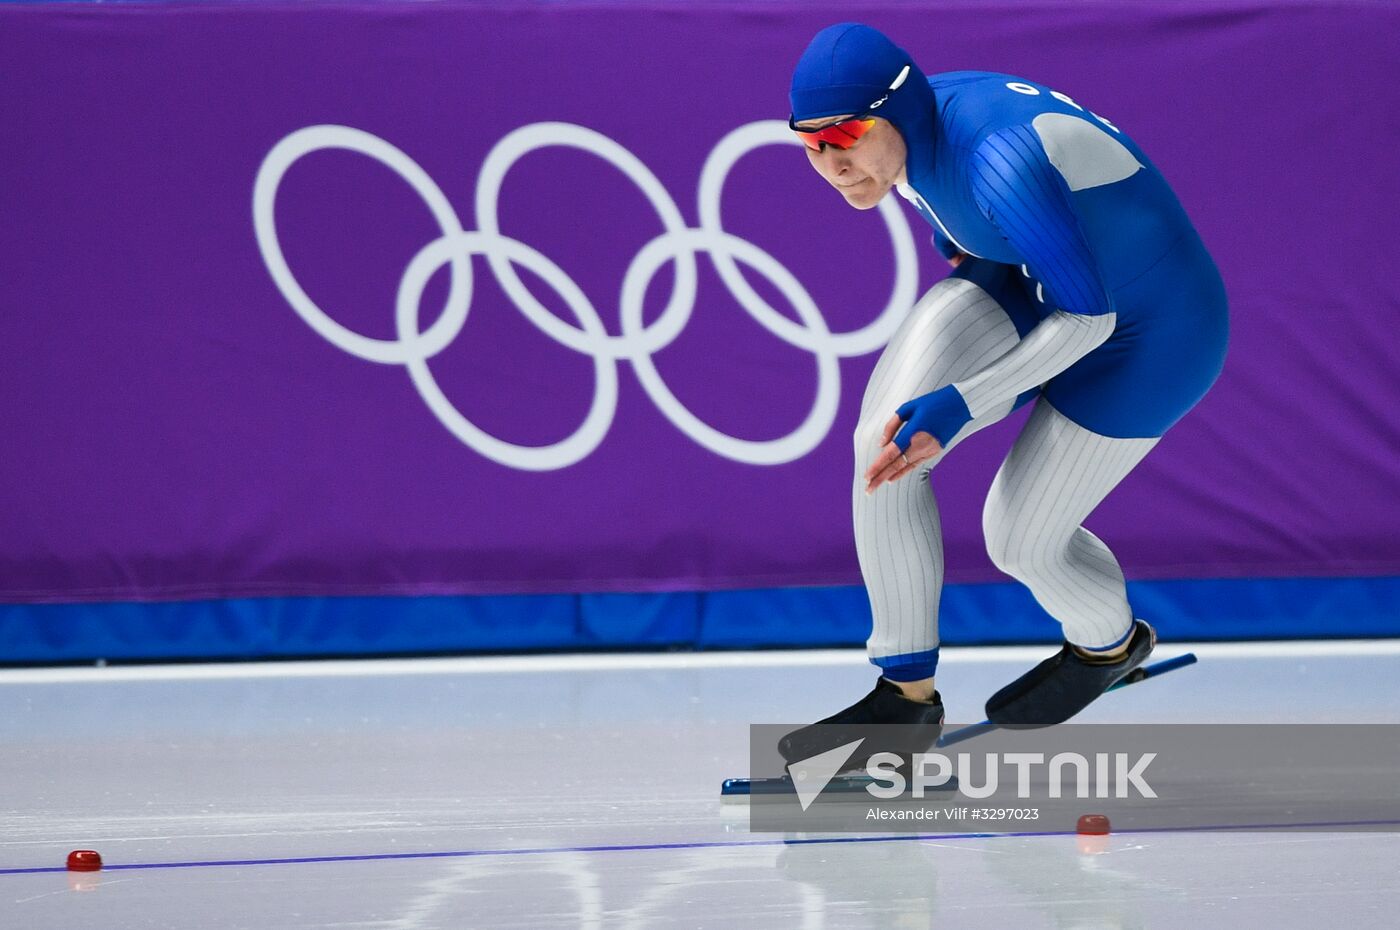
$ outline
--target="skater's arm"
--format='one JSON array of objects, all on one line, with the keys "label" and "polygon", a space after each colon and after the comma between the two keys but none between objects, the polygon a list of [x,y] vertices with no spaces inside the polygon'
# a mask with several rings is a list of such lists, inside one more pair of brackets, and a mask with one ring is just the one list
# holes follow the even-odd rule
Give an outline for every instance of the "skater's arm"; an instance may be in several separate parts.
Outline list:
[{"label": "skater's arm", "polygon": [[974,201],[1021,258],[1027,274],[1038,282],[1037,299],[1057,310],[1044,318],[1018,345],[986,367],[965,379],[904,404],[887,425],[881,454],[867,474],[867,492],[888,480],[895,480],[941,452],[970,420],[1013,400],[1018,394],[1055,376],[1110,338],[1117,323],[1112,293],[1080,227],[1066,180],[1049,160],[1034,129],[1022,125],[997,132],[980,144],[968,163]]},{"label": "skater's arm", "polygon": [[1024,260],[1024,267],[1037,283],[1037,299],[1058,309],[1044,318],[1018,346],[980,372],[954,385],[972,419],[1013,400],[1020,392],[1048,381],[1108,339],[1117,324],[1113,295],[1078,223],[1068,183],[1046,154],[1038,134],[1029,126],[1018,126],[996,132],[979,145],[970,162],[974,200]]},{"label": "skater's arm", "polygon": [[970,420],[1009,402],[1025,390],[1045,383],[1101,344],[1113,333],[1117,318],[1114,313],[1091,316],[1058,311],[1036,325],[1019,343],[986,367],[966,379],[945,386],[902,405],[886,425],[882,439],[883,450],[865,476],[869,493],[886,481],[896,480],[940,453]]},{"label": "skater's arm", "polygon": [[1019,125],[994,133],[980,144],[968,162],[973,200],[1020,257],[1026,272],[1041,285],[1036,295],[1043,303],[1070,312],[1094,316],[1115,311],[1113,296],[1080,225],[1069,187],[1060,171],[1050,161],[1034,128]]},{"label": "skater's arm", "polygon": [[969,418],[981,416],[1014,399],[1022,392],[1045,383],[1107,340],[1116,327],[1116,313],[1089,316],[1060,310],[1044,319],[1008,352],[980,371],[944,389],[956,391],[967,410]]}]

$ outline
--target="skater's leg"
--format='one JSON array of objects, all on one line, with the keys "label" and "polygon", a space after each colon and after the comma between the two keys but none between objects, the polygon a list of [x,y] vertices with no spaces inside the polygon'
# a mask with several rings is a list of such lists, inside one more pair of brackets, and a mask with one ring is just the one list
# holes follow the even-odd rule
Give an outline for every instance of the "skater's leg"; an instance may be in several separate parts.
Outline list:
[{"label": "skater's leg", "polygon": [[[864,475],[880,452],[882,428],[902,403],[974,373],[1013,347],[1019,338],[1016,326],[998,301],[973,282],[955,276],[936,284],[917,304],[882,354],[864,394],[859,425],[854,435],[853,518],[858,557],[871,604],[873,624],[867,655],[910,697],[927,701],[932,695],[938,643],[938,607],[944,572],[940,519],[926,468],[866,495]],[[1012,401],[969,423],[949,445],[950,450],[972,433],[1006,416],[1014,407]]]},{"label": "skater's leg", "polygon": [[1028,586],[1038,602],[1062,624],[1067,641],[1086,650],[1104,650],[1110,656],[1123,650],[1133,618],[1127,599],[1123,573],[1107,545],[1080,524],[1158,442],[1158,438],[1124,439],[1100,436],[1073,423],[1042,397],[994,480],[984,508],[984,529],[989,553],[995,565]]},{"label": "skater's leg", "polygon": [[984,509],[984,525],[989,553],[996,565],[1028,586],[1039,603],[1062,624],[1066,641],[1060,652],[994,694],[986,703],[987,718],[998,724],[1054,724],[1070,718],[1146,659],[1156,641],[1152,628],[1132,615],[1120,566],[1105,544],[1080,523],[1156,444],[1158,438],[1109,438],[1085,429],[1064,416],[1042,396],[994,481]]},{"label": "skater's leg", "polygon": [[[853,515],[858,553],[875,620],[867,652],[883,674],[867,697],[814,725],[797,729],[780,739],[778,750],[790,763],[846,743],[866,724],[903,724],[881,728],[880,736],[864,730],[862,747],[846,765],[859,768],[868,754],[885,750],[906,755],[925,750],[935,743],[943,721],[943,706],[934,685],[938,643],[937,614],[943,575],[943,550],[937,509],[928,479],[928,468],[866,494],[864,475],[880,452],[882,427],[904,402],[967,376],[1011,349],[1020,338],[1016,323],[992,292],[1003,294],[1013,269],[969,258],[954,276],[936,285],[915,306],[881,356],[864,395],[860,422],[854,437]],[[1017,404],[1012,400],[965,425],[947,448],[1009,413]],[[1011,306],[1027,332],[1030,328],[1026,306]]]}]

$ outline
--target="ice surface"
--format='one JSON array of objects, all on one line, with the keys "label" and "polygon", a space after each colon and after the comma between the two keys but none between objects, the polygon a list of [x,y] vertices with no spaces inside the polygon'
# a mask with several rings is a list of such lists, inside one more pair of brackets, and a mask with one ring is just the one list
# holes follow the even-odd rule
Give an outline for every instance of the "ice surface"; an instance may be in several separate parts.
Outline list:
[{"label": "ice surface", "polygon": [[[803,721],[828,713],[868,691],[875,674],[858,651],[832,653],[496,659],[0,672],[0,928],[168,928],[759,927],[1389,927],[1400,904],[1400,833],[1216,833],[1113,835],[1098,852],[1083,852],[1074,836],[980,837],[791,843],[783,836],[748,833],[747,820],[718,804],[720,780],[747,772],[747,723]],[[1200,664],[1106,697],[1078,719],[1087,722],[1400,722],[1400,652],[1389,643],[1199,646]],[[938,682],[952,720],[977,720],[982,699],[1052,649],[945,650]],[[61,867],[70,849],[98,849],[110,868],[90,875],[2,870]],[[340,857],[365,859],[127,869],[120,866]],[[1189,648],[1162,644],[1155,659]]]}]

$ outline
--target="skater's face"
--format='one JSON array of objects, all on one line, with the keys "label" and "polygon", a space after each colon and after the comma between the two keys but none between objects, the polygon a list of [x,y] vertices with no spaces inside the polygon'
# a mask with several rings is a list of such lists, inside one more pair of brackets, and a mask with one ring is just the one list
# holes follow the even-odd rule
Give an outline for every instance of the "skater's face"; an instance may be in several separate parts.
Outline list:
[{"label": "skater's face", "polygon": [[[820,144],[818,148],[804,146],[809,162],[824,179],[839,191],[851,206],[863,210],[875,207],[894,185],[905,181],[906,146],[898,130],[886,120],[876,118],[871,128],[844,148],[829,144]],[[799,130],[814,130],[850,119],[849,115],[800,122],[796,124]]]}]

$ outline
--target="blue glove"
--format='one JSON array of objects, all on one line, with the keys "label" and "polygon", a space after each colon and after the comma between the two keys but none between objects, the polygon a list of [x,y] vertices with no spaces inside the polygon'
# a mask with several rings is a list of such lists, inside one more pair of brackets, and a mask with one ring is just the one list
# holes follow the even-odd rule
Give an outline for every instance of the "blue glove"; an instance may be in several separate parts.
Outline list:
[{"label": "blue glove", "polygon": [[950,384],[908,402],[898,408],[897,415],[906,422],[893,439],[902,452],[907,451],[914,434],[921,431],[933,435],[945,449],[962,427],[971,420],[971,414],[960,392]]}]

